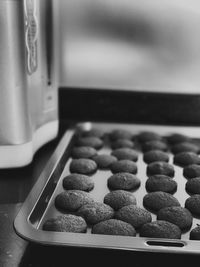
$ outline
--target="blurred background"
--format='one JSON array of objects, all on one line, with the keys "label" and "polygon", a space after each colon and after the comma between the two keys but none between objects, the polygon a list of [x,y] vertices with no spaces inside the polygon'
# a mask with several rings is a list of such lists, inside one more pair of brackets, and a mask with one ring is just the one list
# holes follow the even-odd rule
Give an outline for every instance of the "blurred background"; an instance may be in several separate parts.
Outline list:
[{"label": "blurred background", "polygon": [[194,0],[81,0],[59,0],[61,9],[61,63],[60,80],[61,86],[71,86],[87,88],[100,88],[133,90],[158,91],[163,92],[200,93],[200,0]]}]

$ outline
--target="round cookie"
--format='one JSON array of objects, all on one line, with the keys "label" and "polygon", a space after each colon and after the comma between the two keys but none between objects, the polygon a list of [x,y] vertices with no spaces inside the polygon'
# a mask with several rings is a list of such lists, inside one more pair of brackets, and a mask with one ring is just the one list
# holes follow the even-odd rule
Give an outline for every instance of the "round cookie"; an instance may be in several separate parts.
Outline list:
[{"label": "round cookie", "polygon": [[103,139],[106,134],[103,130],[96,128],[91,128],[93,129],[83,131],[81,132],[81,136],[84,137],[97,137],[101,139]]},{"label": "round cookie", "polygon": [[153,162],[148,165],[147,168],[147,175],[149,176],[158,174],[162,174],[170,177],[174,177],[175,169],[174,171],[174,166],[166,162],[156,161],[158,162]]},{"label": "round cookie", "polygon": [[65,232],[84,233],[87,231],[87,225],[85,221],[82,217],[70,214],[66,214],[64,215],[59,215],[58,217],[49,219],[44,222],[43,226],[43,230],[48,231]]},{"label": "round cookie", "polygon": [[73,159],[70,164],[69,168],[71,173],[87,174],[85,175],[87,175],[95,173],[97,169],[97,165],[96,162],[90,159]]},{"label": "round cookie", "polygon": [[102,148],[104,144],[104,142],[100,138],[92,136],[88,136],[90,137],[79,137],[76,142],[76,146],[89,146],[94,148],[98,150]]},{"label": "round cookie", "polygon": [[168,143],[172,145],[184,142],[188,142],[192,139],[191,138],[183,134],[177,133],[175,133],[170,135],[167,137],[167,141],[170,142]]},{"label": "round cookie", "polygon": [[150,192],[161,191],[170,193],[174,193],[177,189],[177,182],[172,179],[172,178],[165,175],[152,175],[154,176],[149,177],[146,182],[145,184],[146,188],[147,191]]},{"label": "round cookie", "polygon": [[82,174],[78,174],[74,173],[74,174],[67,175],[67,176],[63,178],[63,187],[67,190],[71,190],[76,189],[74,190],[91,191],[94,187],[94,183],[91,178],[87,176]]},{"label": "round cookie", "polygon": [[185,208],[186,208],[195,216],[200,216],[200,196],[199,194],[195,194],[186,199],[185,204]]},{"label": "round cookie", "polygon": [[141,143],[142,143],[154,140],[162,140],[162,137],[158,134],[154,132],[148,131],[142,131],[144,132],[140,132],[137,136],[137,140]]},{"label": "round cookie", "polygon": [[198,152],[199,154],[199,148],[196,144],[188,142],[183,142],[172,146],[171,149],[171,150],[173,154],[177,154],[183,152],[192,152],[197,154]]},{"label": "round cookie", "polygon": [[132,205],[136,205],[137,204],[136,197],[131,192],[123,190],[114,190],[116,191],[112,191],[106,194],[103,201],[108,205],[110,206],[115,210],[117,210],[127,205],[134,204]]},{"label": "round cookie", "polygon": [[110,134],[109,136],[112,141],[115,141],[119,139],[126,139],[131,140],[133,138],[133,134],[129,131],[124,129],[114,129]]},{"label": "round cookie", "polygon": [[200,194],[200,177],[195,177],[197,178],[193,178],[187,181],[185,185],[185,187],[186,191],[190,194]]},{"label": "round cookie", "polygon": [[194,164],[190,164],[192,165],[189,165],[185,167],[184,166],[183,172],[183,176],[188,179],[194,178],[196,177],[200,177],[200,165]]},{"label": "round cookie", "polygon": [[112,149],[125,148],[133,148],[134,146],[134,145],[133,141],[126,139],[117,139],[117,140],[111,143],[111,147]]},{"label": "round cookie", "polygon": [[189,236],[190,240],[200,240],[200,225],[197,225],[196,227],[192,229],[190,233],[190,238]]},{"label": "round cookie", "polygon": [[55,205],[57,209],[65,211],[76,211],[82,206],[85,204],[92,203],[94,202],[93,198],[87,192],[78,190],[68,190],[63,192],[62,192],[56,196],[55,201]]},{"label": "round cookie", "polygon": [[158,140],[153,140],[146,142],[142,144],[142,151],[145,152],[154,150],[167,151],[168,149],[168,148],[167,144],[162,141]]},{"label": "round cookie", "polygon": [[140,181],[134,174],[124,172],[122,173],[118,173],[114,174],[108,178],[107,183],[108,187],[112,190],[116,190],[120,189],[125,190],[134,190],[138,188],[139,187],[141,182]]},{"label": "round cookie", "polygon": [[112,163],[117,161],[117,158],[111,155],[105,154],[101,154],[97,155],[92,158],[96,163],[99,169],[105,169],[109,168]]},{"label": "round cookie", "polygon": [[118,148],[120,149],[116,149],[111,152],[111,155],[115,156],[118,160],[126,159],[134,161],[137,161],[138,159],[138,154],[135,150],[128,148]]},{"label": "round cookie", "polygon": [[150,150],[152,151],[145,152],[143,156],[143,159],[145,163],[150,164],[150,163],[158,161],[167,162],[169,161],[169,157],[168,153],[164,152],[165,151],[155,150]]},{"label": "round cookie", "polygon": [[156,221],[154,221],[143,225],[140,230],[140,237],[160,238],[176,239],[180,239],[181,237],[181,232],[180,228],[176,225],[166,221],[160,220]]},{"label": "round cookie", "polygon": [[178,206],[174,206],[172,207],[166,207],[159,210],[157,214],[157,220],[164,220],[172,223],[176,225],[182,230],[188,230],[192,225],[193,219],[192,215],[188,209]]},{"label": "round cookie", "polygon": [[143,197],[143,203],[144,207],[152,211],[158,212],[161,208],[175,206],[180,206],[180,204],[178,200],[172,195],[168,193],[159,191],[155,191],[157,192],[151,192],[147,194]]},{"label": "round cookie", "polygon": [[123,159],[125,160],[121,160],[114,162],[110,165],[110,169],[112,172],[113,173],[126,172],[134,174],[138,173],[137,172],[137,167],[136,163],[130,160]]},{"label": "round cookie", "polygon": [[123,207],[117,211],[116,210],[115,217],[115,218],[126,222],[130,224],[135,228],[137,229],[141,227],[144,224],[152,221],[151,213],[148,211],[135,205],[129,205]]},{"label": "round cookie", "polygon": [[78,215],[83,217],[88,224],[95,224],[100,222],[106,220],[113,218],[114,214],[114,210],[108,205],[104,203],[97,202],[93,202],[93,203],[86,204],[81,207],[78,211]]},{"label": "round cookie", "polygon": [[181,167],[185,167],[192,164],[200,164],[200,158],[196,153],[190,152],[183,152],[176,154],[174,157],[174,164],[175,164]]},{"label": "round cookie", "polygon": [[96,234],[111,235],[130,236],[136,236],[136,231],[133,226],[125,222],[115,219],[111,219],[109,220],[103,221],[93,226],[92,230],[92,234]]},{"label": "round cookie", "polygon": [[84,158],[91,158],[97,154],[96,148],[95,150],[93,147],[83,146],[81,147],[75,147],[73,148],[71,153],[71,157],[75,159]]}]

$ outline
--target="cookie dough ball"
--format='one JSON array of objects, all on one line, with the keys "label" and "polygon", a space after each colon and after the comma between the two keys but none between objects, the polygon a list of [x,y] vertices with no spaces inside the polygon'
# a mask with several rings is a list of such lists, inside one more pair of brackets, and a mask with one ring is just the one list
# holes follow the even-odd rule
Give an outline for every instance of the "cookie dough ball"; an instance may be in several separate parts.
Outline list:
[{"label": "cookie dough ball", "polygon": [[158,161],[163,162],[167,162],[169,161],[169,157],[168,153],[164,152],[165,151],[155,150],[150,150],[152,151],[145,152],[143,156],[143,159],[145,163],[150,164],[150,163]]},{"label": "cookie dough ball", "polygon": [[186,208],[195,216],[200,216],[200,196],[199,194],[195,194],[186,199],[185,204],[185,208]]},{"label": "cookie dough ball", "polygon": [[198,152],[199,154],[199,148],[196,144],[188,142],[183,142],[172,146],[171,149],[171,150],[173,154],[177,154],[183,152],[192,152],[197,154]]},{"label": "cookie dough ball", "polygon": [[83,147],[74,147],[72,150],[71,154],[72,158],[76,159],[83,158],[90,158],[94,157],[97,153],[97,150],[91,147],[85,146],[81,146]]},{"label": "cookie dough ball", "polygon": [[104,198],[104,203],[105,203],[110,206],[115,210],[117,210],[123,207],[131,204],[136,205],[137,203],[136,198],[133,194],[133,193],[128,191],[122,190],[114,190],[116,191],[112,191],[106,194]]},{"label": "cookie dough ball", "polygon": [[136,174],[137,172],[137,167],[136,163],[130,160],[118,160],[120,161],[113,162],[110,167],[110,169],[112,172],[113,173],[126,172]]},{"label": "cookie dough ball", "polygon": [[111,155],[115,156],[118,160],[127,159],[127,160],[131,160],[136,162],[138,159],[138,154],[135,150],[128,148],[118,148],[120,149],[116,149],[112,151]]},{"label": "cookie dough ball", "polygon": [[159,174],[165,175],[170,177],[174,177],[175,169],[174,171],[174,166],[166,162],[158,161],[157,162],[153,162],[148,165],[147,168],[147,175],[150,176],[154,175]]},{"label": "cookie dough ball", "polygon": [[143,225],[140,230],[140,237],[160,238],[176,239],[180,239],[181,237],[181,232],[180,228],[176,225],[172,223],[166,221],[160,220],[156,221],[154,221]]},{"label": "cookie dough ball", "polygon": [[200,225],[197,225],[196,227],[192,229],[190,233],[190,238],[189,236],[190,240],[200,240]]},{"label": "cookie dough ball", "polygon": [[125,206],[118,210],[115,214],[115,218],[126,222],[130,224],[135,228],[137,229],[141,227],[144,224],[152,221],[151,213],[148,211],[135,205],[127,205],[129,206]]},{"label": "cookie dough ball", "polygon": [[177,189],[177,182],[172,179],[172,178],[165,175],[152,175],[154,176],[149,177],[146,182],[145,184],[146,188],[147,191],[150,192],[161,191],[170,193],[174,193]]},{"label": "cookie dough ball", "polygon": [[149,141],[158,140],[160,141],[161,139],[162,141],[162,137],[158,134],[154,132],[148,131],[144,131],[142,132],[141,132],[137,135],[137,139],[140,143],[144,143]]},{"label": "cookie dough ball", "polygon": [[130,140],[126,139],[117,139],[117,140],[111,143],[111,147],[112,149],[125,148],[133,148],[134,146],[134,142]]},{"label": "cookie dough ball", "polygon": [[92,129],[86,131],[82,131],[81,134],[82,137],[96,137],[102,139],[105,137],[106,133],[106,132],[100,129],[96,128],[92,128]]},{"label": "cookie dough ball", "polygon": [[90,159],[73,159],[70,164],[69,168],[71,173],[76,173],[89,175],[90,174],[94,174],[97,170],[97,166],[96,162]]},{"label": "cookie dough ball", "polygon": [[175,207],[166,207],[159,210],[157,214],[157,220],[164,220],[172,223],[176,225],[182,230],[188,230],[192,225],[193,219],[192,215],[189,210],[183,207],[177,206],[173,206]]},{"label": "cookie dough ball", "polygon": [[82,206],[85,204],[93,203],[94,201],[92,197],[87,192],[78,190],[67,190],[69,191],[62,192],[56,196],[55,201],[55,205],[57,209],[65,211],[76,211]]},{"label": "cookie dough ball", "polygon": [[104,142],[102,141],[103,140],[97,137],[89,136],[91,137],[79,137],[76,143],[76,146],[89,146],[94,148],[98,150],[102,148],[104,144]]},{"label": "cookie dough ball", "polygon": [[194,178],[196,177],[200,177],[200,165],[194,164],[190,164],[192,165],[189,165],[185,167],[184,166],[183,172],[183,176],[188,179]]},{"label": "cookie dough ball", "polygon": [[120,189],[125,190],[134,190],[138,188],[139,187],[141,182],[140,182],[139,178],[138,178],[133,174],[124,172],[122,173],[117,173],[113,175],[108,178],[107,183],[108,187],[112,190],[116,190]]},{"label": "cookie dough ball", "polygon": [[47,219],[43,225],[43,230],[48,231],[65,232],[84,233],[87,231],[87,225],[85,221],[82,217],[70,214],[64,214],[66,215],[61,215],[55,218]]},{"label": "cookie dough ball", "polygon": [[86,204],[81,207],[78,211],[78,215],[83,217],[88,224],[95,224],[105,220],[111,219],[114,215],[114,210],[108,205],[104,203],[97,202],[93,202],[93,203]]},{"label": "cookie dough ball", "polygon": [[105,154],[101,154],[97,155],[92,158],[96,163],[99,169],[108,169],[111,165],[113,163],[117,161],[117,158],[111,155]]},{"label": "cookie dough ball", "polygon": [[129,131],[124,129],[114,129],[110,134],[109,136],[111,140],[111,141],[115,141],[119,139],[126,139],[130,140],[134,137],[133,136],[132,132]]},{"label": "cookie dough ball", "polygon": [[167,138],[168,143],[172,145],[173,145],[184,142],[190,142],[191,140],[191,138],[183,134],[178,133],[174,133],[174,134],[169,135]]},{"label": "cookie dough ball", "polygon": [[193,178],[187,181],[185,185],[185,188],[188,193],[193,194],[200,194],[200,177],[195,177],[197,178]]},{"label": "cookie dough ball", "polygon": [[74,174],[67,175],[67,176],[63,178],[63,187],[67,190],[71,190],[76,189],[74,190],[91,191],[94,187],[94,183],[91,178],[87,176],[82,174],[78,174],[74,173]]},{"label": "cookie dough ball", "polygon": [[168,193],[159,191],[155,192],[152,192],[145,195],[143,199],[143,203],[144,207],[145,207],[150,210],[153,211],[157,212],[158,211],[162,208],[166,207],[175,206],[180,206],[180,204],[178,200],[172,195]]},{"label": "cookie dough ball", "polygon": [[185,167],[192,164],[200,164],[200,157],[196,154],[192,152],[183,152],[176,154],[174,157],[174,164],[179,166],[181,167]]},{"label": "cookie dough ball", "polygon": [[136,236],[136,231],[133,226],[125,222],[115,219],[111,219],[99,223],[93,226],[92,230],[92,234],[97,234],[110,235],[129,236]]},{"label": "cookie dough ball", "polygon": [[151,140],[153,141],[149,141],[142,144],[142,151],[145,152],[154,150],[167,151],[168,149],[168,148],[167,144],[162,141],[158,140]]}]

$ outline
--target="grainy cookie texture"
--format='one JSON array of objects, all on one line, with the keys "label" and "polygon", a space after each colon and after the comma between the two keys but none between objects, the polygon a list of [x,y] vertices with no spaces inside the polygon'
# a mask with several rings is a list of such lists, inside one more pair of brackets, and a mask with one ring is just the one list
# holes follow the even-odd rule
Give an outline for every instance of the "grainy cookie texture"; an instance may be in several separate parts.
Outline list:
[{"label": "grainy cookie texture", "polygon": [[77,174],[75,173],[73,174],[67,175],[67,176],[63,178],[63,187],[67,190],[73,190],[73,189],[85,191],[90,191],[94,188],[94,184],[93,180],[89,177],[85,175],[81,174]]},{"label": "grainy cookie texture", "polygon": [[112,149],[125,148],[125,147],[128,148],[133,148],[134,146],[134,142],[130,140],[126,139],[117,139],[117,140],[111,143],[111,147]]},{"label": "grainy cookie texture", "polygon": [[56,196],[55,201],[55,206],[59,209],[66,211],[75,211],[79,209],[82,205],[94,202],[93,198],[86,192],[78,190],[69,190],[62,192]]},{"label": "grainy cookie texture", "polygon": [[188,179],[194,178],[196,177],[200,177],[200,165],[196,164],[193,164],[189,165],[185,167],[184,166],[183,172],[183,176]]},{"label": "grainy cookie texture", "polygon": [[137,140],[141,143],[142,143],[154,140],[162,140],[162,137],[158,134],[154,132],[148,131],[142,131],[144,132],[140,132],[137,136]]},{"label": "grainy cookie texture", "polygon": [[136,236],[136,231],[132,225],[123,221],[115,219],[110,219],[105,221],[104,221],[94,225],[92,229],[92,233],[95,234],[113,235],[128,236]]},{"label": "grainy cookie texture", "polygon": [[119,139],[126,139],[131,140],[133,138],[133,134],[129,131],[124,129],[114,129],[110,134],[109,136],[112,141],[115,141]]},{"label": "grainy cookie texture", "polygon": [[190,137],[183,134],[178,133],[174,133],[170,135],[167,137],[167,141],[170,142],[168,143],[172,145],[184,142],[188,142],[192,140],[191,139]]},{"label": "grainy cookie texture", "polygon": [[137,167],[136,163],[130,160],[129,160],[123,159],[125,160],[121,160],[114,162],[110,165],[110,169],[112,172],[113,173],[126,172],[136,174],[137,172]]},{"label": "grainy cookie texture", "polygon": [[185,167],[192,164],[200,164],[200,157],[196,154],[192,152],[183,152],[176,154],[174,157],[174,164],[179,165],[177,166]]},{"label": "grainy cookie texture", "polygon": [[98,150],[102,148],[104,144],[103,140],[97,137],[91,136],[87,137],[79,137],[76,143],[76,146],[89,146],[94,148]]},{"label": "grainy cookie texture", "polygon": [[146,188],[147,191],[150,192],[161,191],[170,193],[174,193],[177,189],[177,182],[172,179],[172,178],[165,175],[161,175],[157,174],[159,175],[154,175],[148,178],[145,184]]},{"label": "grainy cookie texture", "polygon": [[126,159],[134,161],[137,161],[138,159],[138,155],[137,151],[133,150],[135,149],[125,148],[118,148],[120,149],[116,149],[111,152],[111,155],[115,156],[118,160]]},{"label": "grainy cookie texture", "polygon": [[100,154],[98,155],[97,155],[92,158],[96,163],[99,169],[106,169],[110,167],[112,163],[116,162],[117,160],[117,158],[111,155],[105,154]]},{"label": "grainy cookie texture", "polygon": [[104,203],[105,203],[110,206],[115,210],[117,210],[123,207],[124,206],[132,204],[135,205],[137,204],[136,198],[133,193],[128,191],[122,190],[115,190],[106,194],[104,198]]},{"label": "grainy cookie texture", "polygon": [[143,156],[143,158],[144,162],[148,164],[153,162],[160,161],[168,162],[169,161],[169,157],[168,153],[163,151],[157,150],[150,150],[152,151],[145,152]]},{"label": "grainy cookie texture", "polygon": [[200,177],[195,177],[197,178],[193,178],[187,181],[185,185],[185,188],[188,193],[193,194],[200,194]]},{"label": "grainy cookie texture", "polygon": [[92,203],[86,204],[81,207],[78,211],[78,215],[82,216],[86,221],[89,224],[95,224],[105,220],[111,219],[114,215],[114,210],[108,205],[104,203],[98,202],[94,202]]},{"label": "grainy cookie texture", "polygon": [[168,176],[173,177],[175,173],[174,166],[166,162],[156,161],[158,162],[153,162],[148,165],[147,168],[147,174],[148,176],[158,174],[162,174]]},{"label": "grainy cookie texture", "polygon": [[186,199],[185,203],[185,207],[195,216],[200,216],[200,196],[199,194],[195,194]]},{"label": "grainy cookie texture", "polygon": [[143,225],[140,230],[140,236],[143,237],[163,238],[176,239],[180,239],[181,237],[181,232],[180,228],[176,225],[166,221],[160,220],[157,221],[154,221]]},{"label": "grainy cookie texture", "polygon": [[90,159],[84,159],[80,158],[82,159],[73,159],[70,164],[69,168],[71,173],[87,174],[87,175],[95,173],[97,169],[97,165],[96,162]]},{"label": "grainy cookie texture", "polygon": [[74,147],[72,150],[71,154],[72,158],[76,159],[83,158],[91,158],[97,154],[97,150],[92,147],[84,146],[80,147]]},{"label": "grainy cookie texture", "polygon": [[188,152],[199,153],[199,146],[196,145],[196,144],[189,142],[183,142],[172,146],[171,149],[172,153],[175,154],[183,152]]},{"label": "grainy cookie texture", "polygon": [[152,140],[147,142],[146,142],[142,144],[142,151],[145,152],[155,150],[166,151],[168,150],[168,146],[165,142],[158,140]]},{"label": "grainy cookie texture", "polygon": [[84,233],[85,233],[87,229],[87,225],[85,221],[82,217],[70,214],[64,214],[66,215],[61,215],[55,218],[47,219],[43,225],[43,230],[48,231],[65,232]]},{"label": "grainy cookie texture", "polygon": [[198,225],[193,229],[191,230],[190,235],[190,239],[193,240],[200,240],[200,225]]},{"label": "grainy cookie texture", "polygon": [[140,183],[139,177],[138,179],[134,174],[124,172],[122,173],[117,173],[109,177],[107,181],[107,184],[110,189],[115,190],[119,189],[126,190],[132,190],[137,189],[140,185],[141,181]]}]

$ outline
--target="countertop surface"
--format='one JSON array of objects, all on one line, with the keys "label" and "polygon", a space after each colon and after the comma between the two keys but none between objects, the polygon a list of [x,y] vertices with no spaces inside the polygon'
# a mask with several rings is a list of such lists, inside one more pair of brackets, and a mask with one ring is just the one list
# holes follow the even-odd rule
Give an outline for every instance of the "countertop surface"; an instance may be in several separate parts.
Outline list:
[{"label": "countertop surface", "polygon": [[158,253],[149,252],[147,253],[135,251],[91,249],[85,248],[59,247],[48,246],[31,243],[20,238],[15,232],[13,228],[13,222],[21,206],[29,192],[38,178],[40,174],[57,145],[62,134],[63,130],[62,130],[58,137],[58,138],[43,146],[35,155],[32,163],[26,167],[15,169],[0,170],[0,266],[3,267],[37,267],[72,266],[79,266],[83,265],[88,266],[93,266],[97,263],[104,266],[108,261],[112,263],[113,266],[126,266],[131,263],[134,266],[173,266],[192,266],[200,260],[200,254],[198,255]]}]

